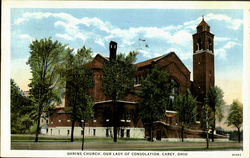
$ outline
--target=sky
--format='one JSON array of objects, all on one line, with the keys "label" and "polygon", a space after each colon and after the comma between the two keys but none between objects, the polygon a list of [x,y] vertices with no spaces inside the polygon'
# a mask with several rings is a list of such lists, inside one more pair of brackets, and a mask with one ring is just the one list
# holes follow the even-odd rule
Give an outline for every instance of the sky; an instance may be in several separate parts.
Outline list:
[{"label": "sky", "polygon": [[192,35],[196,33],[196,26],[200,23],[203,15],[205,20],[210,26],[210,32],[215,35],[214,41],[215,63],[215,84],[221,88],[224,92],[224,99],[228,105],[232,103],[234,99],[242,100],[241,94],[243,62],[243,14],[242,10],[220,9],[215,10],[209,9],[146,9],[75,9],[55,9],[37,8],[33,9],[15,8],[11,8],[11,76],[20,88],[25,91],[28,90],[28,84],[32,76],[28,65],[26,65],[29,55],[29,46],[34,39],[41,39],[50,37],[53,41],[57,40],[71,48],[75,51],[84,46],[91,48],[94,57],[98,53],[104,56],[109,56],[108,44],[112,40],[118,43],[117,53],[126,53],[136,50],[140,53],[137,58],[137,62],[139,62],[174,51],[190,71],[192,81],[193,61]]}]

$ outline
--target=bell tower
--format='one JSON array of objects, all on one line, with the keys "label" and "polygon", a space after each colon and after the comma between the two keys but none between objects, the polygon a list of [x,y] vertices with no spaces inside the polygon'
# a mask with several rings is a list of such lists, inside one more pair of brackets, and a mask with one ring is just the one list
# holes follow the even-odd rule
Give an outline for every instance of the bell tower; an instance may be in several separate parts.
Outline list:
[{"label": "bell tower", "polygon": [[194,93],[197,98],[198,102],[204,103],[204,99],[208,90],[210,86],[214,86],[215,82],[214,71],[214,36],[210,31],[210,27],[205,21],[203,16],[201,23],[196,27],[197,32],[193,35],[193,83]]}]

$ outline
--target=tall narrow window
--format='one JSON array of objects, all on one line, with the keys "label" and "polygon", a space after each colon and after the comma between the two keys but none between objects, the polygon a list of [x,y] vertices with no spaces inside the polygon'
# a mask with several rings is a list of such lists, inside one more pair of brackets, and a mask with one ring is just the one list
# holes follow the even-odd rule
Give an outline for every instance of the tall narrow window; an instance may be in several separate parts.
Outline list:
[{"label": "tall narrow window", "polygon": [[96,136],[96,129],[93,129],[93,136]]},{"label": "tall narrow window", "polygon": [[167,110],[173,110],[173,103],[175,99],[178,95],[179,87],[177,82],[173,79],[171,79],[171,85],[172,83],[174,87],[173,87],[171,95],[169,97],[169,101],[170,109]]},{"label": "tall narrow window", "polygon": [[109,137],[109,129],[106,129],[106,137]]},{"label": "tall narrow window", "polygon": [[212,47],[212,42],[210,38],[209,39],[209,50],[210,50],[214,49],[212,48],[213,46]]},{"label": "tall narrow window", "polygon": [[198,45],[196,46],[198,46],[197,50],[201,50],[202,49],[202,45],[201,38],[198,38]]},{"label": "tall narrow window", "polygon": [[130,129],[127,129],[126,132],[126,137],[129,138],[130,136]]},{"label": "tall narrow window", "polygon": [[121,138],[125,137],[124,136],[124,129],[121,129]]}]

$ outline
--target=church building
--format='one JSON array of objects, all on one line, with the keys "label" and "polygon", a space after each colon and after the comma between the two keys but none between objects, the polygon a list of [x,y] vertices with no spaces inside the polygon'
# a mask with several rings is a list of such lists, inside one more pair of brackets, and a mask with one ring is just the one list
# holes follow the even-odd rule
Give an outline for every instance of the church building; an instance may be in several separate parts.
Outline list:
[{"label": "church building", "polygon": [[[185,94],[186,90],[190,89],[193,95],[197,97],[198,102],[198,110],[201,110],[200,106],[203,104],[205,95],[208,91],[209,87],[214,85],[215,81],[214,68],[214,35],[210,31],[210,26],[205,22],[203,18],[199,25],[196,28],[197,33],[193,34],[193,81],[190,80],[190,72],[177,55],[173,52],[151,59],[135,64],[136,67],[134,88],[129,93],[127,96],[117,101],[119,106],[123,107],[123,113],[121,114],[120,125],[121,125],[118,129],[118,137],[145,138],[149,136],[147,126],[138,117],[138,109],[137,109],[139,97],[133,91],[140,87],[140,79],[145,76],[154,65],[156,65],[163,71],[167,71],[171,80],[177,83],[173,90],[173,95],[170,96],[173,101],[178,94]],[[107,99],[101,89],[101,79],[103,71],[102,71],[104,62],[111,58],[115,58],[116,56],[117,43],[111,41],[109,46],[110,52],[110,57],[105,57],[99,54],[96,55],[92,62],[91,62],[86,65],[92,69],[94,74],[94,86],[89,92],[94,101],[94,118],[86,123],[85,132],[85,136],[100,137],[112,137],[113,129],[112,131],[111,115],[112,107],[111,100]],[[176,112],[172,109],[168,109],[165,114],[165,117],[160,120],[155,122],[154,134],[155,138],[159,140],[163,139],[180,138],[180,128],[178,125],[178,121],[176,117]],[[69,106],[67,100],[67,94],[65,100],[65,105],[60,107],[55,107],[53,115],[49,117],[48,128],[48,135],[56,135],[71,136],[71,121],[64,109]],[[197,120],[197,124],[189,128],[185,129],[185,138],[202,138],[202,131]],[[76,124],[74,132],[74,136],[81,136],[83,129]]]}]

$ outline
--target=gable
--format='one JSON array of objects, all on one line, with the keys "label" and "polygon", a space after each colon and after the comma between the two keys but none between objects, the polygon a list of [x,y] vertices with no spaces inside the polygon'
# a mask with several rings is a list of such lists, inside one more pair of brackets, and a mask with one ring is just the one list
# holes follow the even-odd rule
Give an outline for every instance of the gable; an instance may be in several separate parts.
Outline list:
[{"label": "gable", "polygon": [[185,76],[191,75],[190,74],[190,72],[180,59],[174,52],[170,52],[172,53],[167,54],[164,56],[155,61],[155,65],[156,63],[160,68],[163,67],[164,67],[170,64],[171,63],[175,63],[175,64],[182,73],[186,75]]},{"label": "gable", "polygon": [[107,58],[102,56],[103,55],[97,54],[93,60],[94,61],[92,61],[89,63],[84,66],[86,66],[93,69],[102,69],[103,67],[103,63],[108,60]]}]

